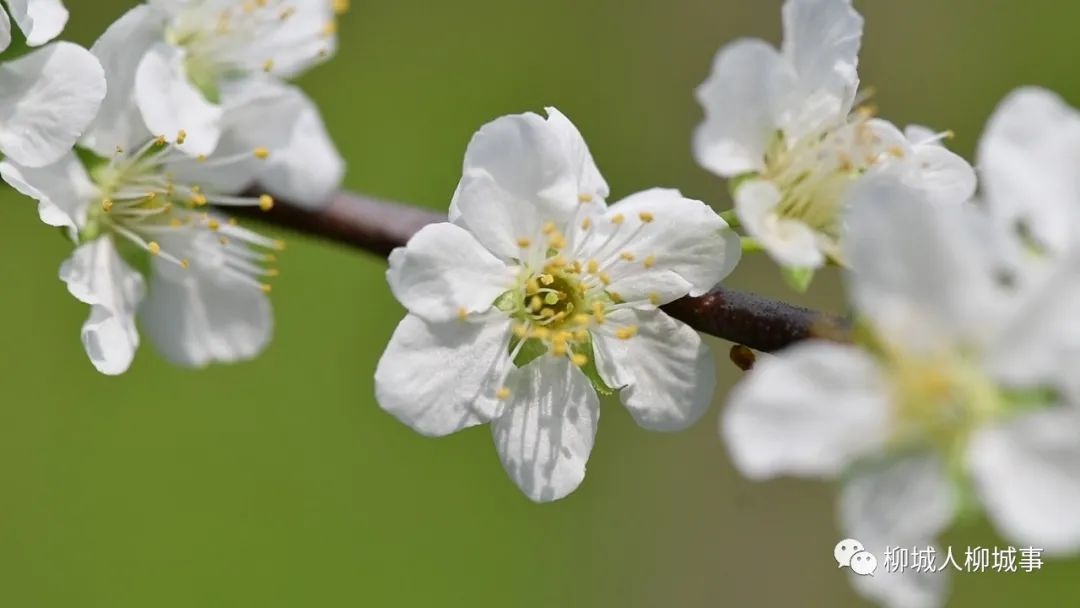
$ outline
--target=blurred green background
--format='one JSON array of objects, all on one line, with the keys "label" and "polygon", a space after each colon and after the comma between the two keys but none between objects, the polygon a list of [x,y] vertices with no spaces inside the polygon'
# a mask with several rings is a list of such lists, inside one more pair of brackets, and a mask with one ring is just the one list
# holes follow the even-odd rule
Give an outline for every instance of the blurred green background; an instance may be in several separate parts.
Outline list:
[{"label": "blurred green background", "polygon": [[[715,431],[720,401],[693,430],[677,435],[647,434],[619,408],[606,408],[585,484],[565,501],[535,506],[521,495],[499,467],[486,426],[437,440],[420,437],[379,409],[372,398],[372,369],[402,312],[385,287],[383,260],[293,235],[274,294],[278,330],[269,351],[252,363],[194,371],[171,368],[145,344],[129,374],[116,378],[98,376],[86,359],[77,336],[88,309],[68,296],[55,274],[71,247],[37,220],[33,202],[0,190],[0,273],[5,283],[0,361],[0,605],[16,607],[465,606],[862,606],[831,558],[836,532],[831,486],[804,482],[750,483],[735,474]],[[726,207],[723,183],[692,163],[688,138],[701,113],[691,95],[721,44],[743,35],[779,40],[779,0],[551,0],[543,3],[514,0],[356,0],[341,25],[341,52],[301,81],[320,106],[348,164],[348,188],[444,210],[460,173],[462,151],[475,128],[499,115],[556,105],[579,125],[617,198],[652,185],[677,186],[689,195]],[[886,118],[957,130],[956,148],[969,157],[984,121],[1002,95],[1020,83],[1048,85],[1080,105],[1080,74],[1075,63],[1080,4],[1051,0],[859,1],[867,22],[861,73]],[[1078,605],[1080,561],[1051,561],[1037,573],[957,575],[951,606]],[[133,1],[66,0],[73,13],[66,37],[88,45]],[[792,299],[764,260],[748,260],[733,279],[734,285]],[[1005,544],[976,522],[945,538],[955,546]],[[826,276],[803,301],[824,308],[838,308],[836,276]],[[725,388],[739,377],[719,340],[713,342]]]}]

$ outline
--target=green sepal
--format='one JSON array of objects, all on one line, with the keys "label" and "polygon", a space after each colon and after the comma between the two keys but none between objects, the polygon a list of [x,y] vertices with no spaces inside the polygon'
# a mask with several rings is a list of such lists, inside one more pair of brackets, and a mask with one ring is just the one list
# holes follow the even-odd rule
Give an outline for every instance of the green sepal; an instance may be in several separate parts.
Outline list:
[{"label": "green sepal", "polygon": [[514,290],[509,290],[497,297],[493,304],[494,307],[501,311],[509,314],[514,312],[517,307],[517,303],[515,302],[516,294]]},{"label": "green sepal", "polygon": [[[529,337],[521,347],[513,362],[517,368],[521,368],[543,355],[547,352],[547,348],[542,341]],[[509,352],[512,353],[518,346],[522,339],[515,337],[509,342]]]},{"label": "green sepal", "polygon": [[811,268],[793,268],[785,267],[780,270],[785,282],[790,288],[799,293],[805,293],[809,287],[815,275],[815,269]]},{"label": "green sepal", "polygon": [[610,396],[614,395],[616,391],[607,385],[601,377],[595,363],[596,361],[592,340],[590,335],[584,343],[572,346],[573,353],[585,355],[587,358],[587,363],[579,368],[590,381],[596,391],[602,396]]}]

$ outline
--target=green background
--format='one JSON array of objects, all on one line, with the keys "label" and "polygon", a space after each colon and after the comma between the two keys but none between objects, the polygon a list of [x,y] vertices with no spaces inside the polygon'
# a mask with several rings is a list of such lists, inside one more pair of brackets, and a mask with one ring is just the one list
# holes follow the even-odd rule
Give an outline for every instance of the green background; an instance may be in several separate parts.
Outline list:
[{"label": "green background", "polygon": [[[556,504],[534,505],[521,495],[500,468],[485,426],[437,440],[420,437],[379,409],[372,398],[372,369],[402,312],[384,285],[382,260],[293,235],[274,292],[277,332],[268,352],[252,363],[190,371],[171,367],[145,344],[128,374],[114,379],[96,374],[83,353],[77,335],[88,310],[69,296],[55,274],[71,247],[37,220],[33,203],[3,189],[0,193],[0,337],[0,605],[13,607],[470,606],[861,606],[831,558],[836,532],[831,486],[806,482],[751,483],[736,475],[715,430],[720,401],[694,429],[676,436],[646,433],[620,408],[606,407],[586,480],[578,491]],[[301,83],[318,102],[348,164],[348,188],[444,210],[460,173],[462,153],[473,130],[499,115],[557,105],[579,125],[617,198],[650,186],[678,186],[689,195],[726,207],[723,183],[692,163],[688,138],[701,113],[691,95],[721,44],[743,35],[779,40],[779,1],[520,0],[357,0],[341,26],[341,51],[335,60],[307,75]],[[1080,4],[1051,0],[911,0],[859,2],[868,22],[860,73],[886,118],[957,130],[956,149],[969,156],[985,119],[1003,94],[1019,84],[1049,85],[1080,105],[1080,72],[1075,64]],[[1051,561],[1037,573],[956,575],[954,606],[1077,605],[1080,561]],[[66,37],[89,45],[132,1],[67,0],[73,14]],[[737,271],[732,284],[791,299],[767,262],[751,259]],[[1005,544],[976,522],[946,537],[955,546]],[[825,276],[802,301],[823,308],[838,308],[836,276]],[[713,342],[725,388],[739,376],[719,340]]]}]

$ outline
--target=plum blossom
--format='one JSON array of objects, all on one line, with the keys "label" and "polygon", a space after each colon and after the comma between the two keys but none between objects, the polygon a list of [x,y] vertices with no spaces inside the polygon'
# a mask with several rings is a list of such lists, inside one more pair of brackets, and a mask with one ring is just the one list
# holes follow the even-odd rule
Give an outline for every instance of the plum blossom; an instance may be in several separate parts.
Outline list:
[{"label": "plum blossom", "polygon": [[[1075,254],[1054,273],[1019,291],[1002,279],[1010,235],[974,206],[939,205],[925,192],[885,174],[862,182],[853,189],[846,252],[851,264],[848,292],[861,320],[853,345],[809,340],[759,364],[732,392],[720,428],[740,472],[757,480],[784,475],[843,479],[839,512],[844,535],[860,539],[871,550],[932,543],[957,515],[980,505],[1003,536],[1016,545],[1042,547],[1047,554],[1075,553],[1080,547],[1080,442],[1080,403],[1059,383],[1066,361],[1040,354],[1047,344],[1037,339],[1017,339],[1036,324],[1039,335],[1071,336],[1073,349],[1080,346],[1080,324],[1064,302],[1075,302],[1080,289],[1080,265]],[[854,581],[861,591],[891,607],[941,606],[947,581],[940,575],[880,575]]]},{"label": "plum blossom", "polygon": [[781,265],[789,269],[815,269],[829,261],[842,262],[843,223],[841,219],[848,189],[861,176],[888,168],[948,201],[962,202],[971,196],[976,180],[968,163],[936,143],[943,136],[910,130],[911,139],[886,120],[876,119],[868,108],[856,108],[858,82],[857,65],[864,21],[847,0],[787,0],[783,7],[784,42],[780,50],[759,39],[740,39],[719,50],[709,77],[696,91],[706,117],[694,134],[693,148],[699,164],[722,177],[732,178],[735,211],[743,227]]},{"label": "plum blossom", "polygon": [[[11,42],[11,25],[9,19],[13,20],[25,37],[27,45],[33,47],[40,46],[52,40],[62,32],[70,15],[61,0],[6,0],[0,3],[0,52],[6,50]],[[7,11],[3,8],[6,3]]]},{"label": "plum blossom", "polygon": [[740,256],[739,240],[711,209],[672,190],[648,189],[608,206],[609,190],[577,128],[561,113],[549,107],[547,119],[531,113],[501,117],[480,129],[466,150],[463,175],[451,203],[450,222],[426,226],[390,256],[389,285],[408,313],[395,332],[375,371],[377,399],[383,408],[420,433],[438,436],[490,422],[500,459],[510,478],[534,501],[552,501],[566,496],[582,482],[598,423],[599,394],[616,393],[638,423],[649,430],[682,430],[700,418],[709,404],[715,383],[713,359],[697,333],[657,308],[681,296],[702,294],[730,273]]},{"label": "plum blossom", "polygon": [[[133,101],[152,134],[172,134],[183,128],[189,135],[185,151],[193,155],[210,154],[219,145],[230,110],[244,107],[252,86],[266,88],[265,80],[284,87],[279,80],[296,76],[333,54],[336,46],[336,10],[344,10],[346,4],[329,0],[150,0],[123,15],[94,45],[94,52],[101,58],[110,82],[123,82],[122,88],[135,90]],[[123,108],[116,108],[102,120],[115,122],[127,115]],[[320,120],[314,127],[323,132]],[[303,97],[296,89],[289,94]],[[312,123],[312,111],[305,120]]]}]

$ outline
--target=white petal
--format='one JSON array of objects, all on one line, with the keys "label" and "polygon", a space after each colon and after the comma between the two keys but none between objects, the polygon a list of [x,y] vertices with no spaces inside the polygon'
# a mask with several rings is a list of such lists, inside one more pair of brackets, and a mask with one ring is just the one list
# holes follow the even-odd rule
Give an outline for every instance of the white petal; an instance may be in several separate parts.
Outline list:
[{"label": "white petal", "polygon": [[69,228],[75,231],[85,225],[86,213],[89,204],[94,200],[97,190],[92,183],[82,164],[73,153],[68,153],[52,164],[39,168],[23,167],[9,161],[0,161],[0,174],[7,183],[21,193],[38,201],[38,209],[41,220],[48,225]]},{"label": "white petal", "polygon": [[767,148],[779,129],[775,116],[776,101],[794,83],[794,76],[775,49],[761,40],[738,40],[723,47],[716,56],[710,76],[696,89],[695,94],[705,113],[705,120],[696,129],[693,140],[694,155],[698,162],[707,169],[725,177],[764,170],[764,158]]},{"label": "white petal", "polygon": [[62,32],[68,20],[69,14],[61,0],[7,0],[8,5],[12,18],[26,37],[27,44],[32,47],[39,46],[52,40]]},{"label": "white petal", "polygon": [[382,408],[418,432],[431,436],[441,436],[489,420],[488,416],[475,406],[482,393],[498,390],[490,384],[497,381],[493,373],[498,361],[508,357],[507,347],[510,335],[510,322],[463,323],[456,320],[444,323],[429,323],[410,313],[400,322],[379,362],[375,374],[375,389],[377,400]]},{"label": "white petal", "polygon": [[248,58],[250,64],[259,65],[268,60],[272,61],[271,75],[280,79],[293,79],[312,67],[328,60],[334,56],[337,46],[337,36],[328,34],[327,27],[336,20],[332,2],[324,0],[304,0],[288,4],[294,11],[277,27],[263,28],[259,44],[246,47],[251,53]]},{"label": "white petal", "polygon": [[816,341],[799,344],[782,351],[777,357],[762,359],[731,392],[721,420],[721,431],[738,469],[746,476],[758,479],[787,475],[814,477],[834,477],[857,459],[882,447],[889,433],[889,399],[887,386],[874,360],[855,347]]},{"label": "white petal", "polygon": [[[608,314],[605,322],[593,331],[594,349],[598,371],[609,387],[620,388],[620,399],[640,426],[655,431],[675,431],[687,428],[699,420],[708,408],[715,390],[715,365],[711,352],[694,329],[658,310],[649,311],[625,309]],[[616,337],[617,328],[636,327],[636,336],[626,340]]]},{"label": "white petal", "polygon": [[135,327],[136,310],[145,293],[144,281],[141,275],[129,267],[120,257],[111,239],[103,236],[80,246],[60,267],[60,277],[67,285],[69,292],[80,301],[91,305],[91,315],[82,327],[82,342],[91,361],[99,372],[110,375],[122,374],[130,366],[139,343],[139,337]]},{"label": "white petal", "polygon": [[571,170],[577,177],[578,195],[587,195],[602,204],[610,194],[608,185],[600,173],[586,143],[577,127],[562,113],[554,107],[547,107],[546,111],[548,115],[547,121],[548,125],[558,138],[563,148],[563,153],[569,161]]},{"label": "white petal", "polygon": [[497,297],[511,288],[514,282],[514,272],[483,248],[465,229],[450,223],[438,223],[425,226],[410,239],[406,247],[396,249],[390,254],[387,276],[390,287],[395,296],[412,313],[434,322],[456,319],[463,308],[469,313],[489,310]]},{"label": "white petal", "polygon": [[508,382],[511,393],[504,414],[491,423],[496,447],[505,470],[524,493],[535,502],[548,502],[562,498],[575,490],[584,479],[587,461],[593,445],[599,414],[599,399],[587,378],[565,358],[542,356],[512,374]]},{"label": "white petal", "polygon": [[286,198],[293,204],[314,208],[327,202],[340,185],[344,174],[345,165],[330,136],[314,103],[297,87],[262,78],[244,80],[240,83],[223,87],[223,105],[226,109],[223,121],[223,133],[218,153],[234,149],[237,153],[263,147],[270,151],[270,157],[260,164],[259,184],[273,194]]},{"label": "white petal", "polygon": [[135,82],[135,99],[147,126],[154,135],[163,135],[172,141],[180,131],[186,131],[187,137],[181,150],[193,156],[212,153],[216,147],[221,134],[222,107],[206,99],[201,91],[194,86],[188,78],[185,66],[186,51],[163,42],[157,42],[148,49],[136,69]]},{"label": "white petal", "polygon": [[[685,295],[699,296],[716,285],[733,270],[742,255],[739,239],[715,212],[702,202],[685,198],[676,190],[654,189],[634,194],[609,207],[605,214],[594,216],[589,230],[574,236],[573,240],[577,245],[574,258],[595,259],[611,278],[610,290],[619,293],[623,301],[647,300],[653,294],[664,303]],[[574,225],[573,230],[580,231],[580,225]],[[629,254],[632,259],[620,257]]]},{"label": "white petal", "polygon": [[907,165],[910,169],[905,176],[910,186],[923,189],[927,194],[929,199],[944,204],[957,204],[969,201],[976,193],[977,179],[974,169],[961,157],[942,146],[934,144],[919,144],[912,147],[912,155]]},{"label": "white petal", "polygon": [[108,85],[108,90],[98,114],[81,139],[80,144],[89,148],[102,157],[111,157],[117,146],[132,150],[152,137],[135,102],[135,77],[139,63],[151,46],[164,37],[164,15],[147,5],[139,5],[126,13],[110,26],[91,48],[91,52],[97,57],[103,66]]},{"label": "white petal", "polygon": [[923,190],[912,188],[886,174],[861,180],[853,187],[847,214],[848,234],[845,258],[852,265],[849,283],[857,311],[872,319],[885,338],[914,349],[922,349],[956,339],[967,340],[983,339],[999,322],[1005,302],[1004,293],[996,281],[997,254],[984,218],[971,206],[935,204]]},{"label": "white petal", "polygon": [[1,3],[0,6],[0,52],[6,51],[11,42],[11,25],[9,17]]},{"label": "white petal", "polygon": [[1023,415],[977,433],[968,448],[969,468],[987,513],[1005,538],[1019,545],[1039,547],[1052,554],[1076,553],[1080,547],[1080,461],[1080,413],[1073,408],[1061,407]]},{"label": "white petal", "polygon": [[52,162],[71,149],[77,139],[94,117],[106,93],[105,77],[101,65],[88,50],[68,42],[56,42],[13,61],[0,64],[0,150],[13,161],[25,166],[42,166]]},{"label": "white petal", "polygon": [[735,193],[735,209],[741,222],[749,235],[756,237],[772,258],[780,265],[792,268],[817,268],[825,264],[825,256],[822,250],[818,234],[804,222],[780,217],[775,211],[782,198],[781,192],[770,182],[763,180],[752,180],[741,184]]},{"label": "white petal", "polygon": [[[228,363],[251,359],[263,351],[270,339],[273,327],[273,318],[269,298],[257,286],[230,273],[224,267],[224,258],[190,255],[190,268],[184,269],[163,259],[154,259],[149,295],[140,313],[145,331],[162,355],[175,364],[193,367],[202,367],[214,362]],[[195,251],[217,250],[216,236],[206,231],[158,238],[163,250],[185,258],[185,246]],[[192,238],[208,241],[194,245],[184,241]]]},{"label": "white petal", "polygon": [[501,117],[481,128],[470,141],[465,158],[463,176],[451,203],[450,220],[466,227],[492,252],[507,259],[520,256],[517,239],[522,237],[539,238],[541,225],[550,219],[560,226],[571,220],[581,204],[578,199],[581,176],[577,174],[581,168],[580,159],[568,157],[569,150],[565,143],[565,125],[553,124],[532,113]]},{"label": "white petal", "polygon": [[[823,123],[842,120],[851,108],[858,85],[857,66],[864,20],[852,7],[850,0],[788,0],[783,7],[784,36],[783,53],[798,74],[798,97],[802,97],[804,107],[829,108],[821,115],[818,124],[805,124],[805,130],[814,130]],[[810,119],[805,114],[800,120]]]},{"label": "white petal", "polygon": [[1075,237],[1080,220],[1080,173],[1075,170],[1080,161],[1080,114],[1052,92],[1036,88],[1021,88],[1009,95],[999,106],[989,121],[978,148],[978,163],[987,206],[999,221],[1011,228],[1022,221],[1033,237],[1052,251],[1062,251]]}]

